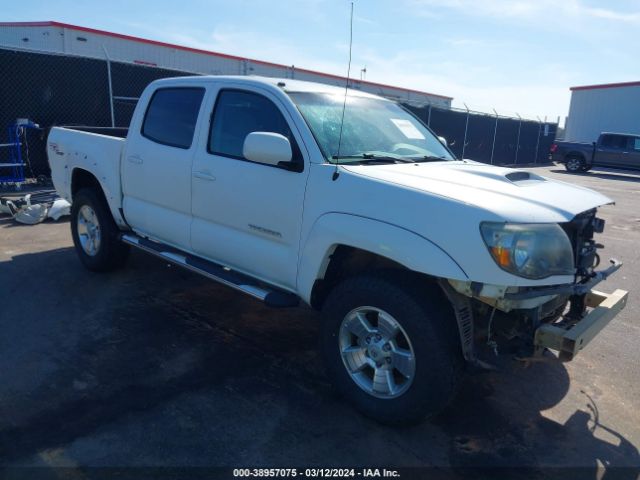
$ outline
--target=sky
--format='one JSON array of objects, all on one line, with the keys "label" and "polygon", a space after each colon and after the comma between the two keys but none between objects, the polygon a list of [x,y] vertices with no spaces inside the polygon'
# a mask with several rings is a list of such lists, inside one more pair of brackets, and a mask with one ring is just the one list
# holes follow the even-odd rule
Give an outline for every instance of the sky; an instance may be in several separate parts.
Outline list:
[{"label": "sky", "polygon": [[[568,112],[571,86],[640,80],[640,0],[536,0],[355,0],[351,75],[358,78],[366,66],[366,80],[411,88],[454,97],[453,105],[488,112],[532,118],[564,118]],[[157,0],[144,2],[137,0],[55,0],[31,0],[27,2],[16,2],[2,13],[3,21],[58,21],[342,75],[347,73],[350,0]]]}]

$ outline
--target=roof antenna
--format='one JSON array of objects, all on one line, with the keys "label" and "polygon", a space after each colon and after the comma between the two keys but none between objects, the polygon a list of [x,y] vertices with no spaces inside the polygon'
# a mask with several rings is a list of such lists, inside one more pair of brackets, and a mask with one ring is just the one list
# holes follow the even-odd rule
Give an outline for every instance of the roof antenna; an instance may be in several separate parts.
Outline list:
[{"label": "roof antenna", "polygon": [[350,23],[349,56],[347,74],[343,104],[341,120],[337,153],[334,157],[335,161],[335,169],[331,179],[334,181],[339,177],[339,167],[338,163],[340,158],[340,154],[343,130],[345,112],[350,78],[350,71],[352,55],[353,29],[353,23],[354,1],[351,2]]}]

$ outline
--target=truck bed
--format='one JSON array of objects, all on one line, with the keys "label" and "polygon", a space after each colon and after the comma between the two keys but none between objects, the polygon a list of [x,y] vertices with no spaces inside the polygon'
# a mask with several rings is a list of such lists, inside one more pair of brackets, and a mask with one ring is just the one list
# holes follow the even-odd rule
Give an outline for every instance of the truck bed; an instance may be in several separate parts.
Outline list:
[{"label": "truck bed", "polygon": [[50,130],[47,140],[47,155],[50,167],[53,184],[60,196],[71,202],[72,198],[71,186],[73,175],[82,175],[84,171],[91,173],[100,183],[109,205],[111,212],[119,225],[126,225],[120,214],[121,202],[120,165],[127,129],[79,126],[75,127],[54,127]]},{"label": "truck bed", "polygon": [[59,127],[67,130],[82,131],[80,132],[93,133],[108,136],[120,138],[126,138],[128,131],[128,127],[110,127],[88,126],[66,125],[62,125]]},{"label": "truck bed", "polygon": [[555,141],[550,152],[550,160],[560,163],[565,162],[568,156],[576,156],[584,158],[585,161],[591,161],[593,156],[594,147],[593,143],[583,142],[561,141]]}]

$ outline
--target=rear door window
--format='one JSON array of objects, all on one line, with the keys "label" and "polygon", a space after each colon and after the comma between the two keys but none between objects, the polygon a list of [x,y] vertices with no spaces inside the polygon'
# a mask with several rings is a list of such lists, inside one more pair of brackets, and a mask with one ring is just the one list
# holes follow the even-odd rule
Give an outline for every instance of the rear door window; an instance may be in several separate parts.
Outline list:
[{"label": "rear door window", "polygon": [[204,88],[190,87],[181,87],[179,88],[162,88],[155,91],[149,103],[143,123],[141,132],[143,136],[157,143],[184,149],[189,149],[192,143],[197,120],[205,90]]},{"label": "rear door window", "polygon": [[602,146],[608,148],[619,149],[623,149],[627,148],[627,137],[620,135],[604,135],[602,139]]}]

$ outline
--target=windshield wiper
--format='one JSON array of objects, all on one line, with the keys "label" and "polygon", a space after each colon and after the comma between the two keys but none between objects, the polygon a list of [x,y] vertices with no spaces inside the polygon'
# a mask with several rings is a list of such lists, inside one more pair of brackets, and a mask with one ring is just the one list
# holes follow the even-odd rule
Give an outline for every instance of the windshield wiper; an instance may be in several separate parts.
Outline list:
[{"label": "windshield wiper", "polygon": [[416,162],[432,162],[447,161],[449,160],[441,156],[423,155],[425,156],[415,157],[411,157],[411,161]]},{"label": "windshield wiper", "polygon": [[376,163],[413,163],[414,160],[406,159],[389,155],[382,155],[370,153],[365,153],[354,155],[333,155],[332,158],[337,161],[347,159],[347,160],[352,159],[357,161],[347,163],[371,164]]}]

